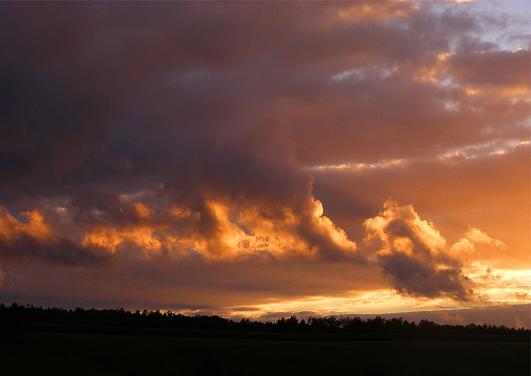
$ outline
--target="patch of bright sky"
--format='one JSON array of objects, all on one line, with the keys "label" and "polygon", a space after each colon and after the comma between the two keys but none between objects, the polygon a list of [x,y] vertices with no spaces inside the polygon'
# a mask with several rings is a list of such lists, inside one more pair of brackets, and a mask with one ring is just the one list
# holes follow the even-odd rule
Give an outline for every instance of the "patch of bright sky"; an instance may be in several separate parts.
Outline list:
[{"label": "patch of bright sky", "polygon": [[464,272],[473,282],[477,284],[477,291],[482,299],[491,303],[504,304],[512,304],[517,303],[519,304],[531,302],[531,269],[499,269],[489,263],[480,261],[475,261],[469,267],[465,268]]},{"label": "patch of bright sky", "polygon": [[457,162],[461,160],[467,160],[504,155],[519,147],[524,147],[530,145],[530,140],[511,139],[509,140],[498,140],[485,143],[469,145],[462,147],[447,150],[438,154],[434,157],[422,158],[396,159],[386,159],[367,163],[361,162],[347,162],[336,164],[319,165],[307,167],[306,170],[315,172],[328,171],[360,172],[381,169],[399,168],[417,162],[427,162],[435,160]]},{"label": "patch of bright sky", "polygon": [[268,303],[254,306],[246,312],[233,312],[234,315],[257,317],[262,314],[273,312],[287,312],[291,313],[304,312],[315,312],[320,315],[363,314],[378,314],[447,309],[480,307],[494,304],[516,304],[531,303],[531,269],[514,270],[510,269],[497,269],[491,264],[478,262],[474,262],[464,271],[475,285],[476,297],[469,302],[457,302],[445,297],[433,298],[420,298],[401,295],[391,289],[384,289],[365,291],[354,291],[346,296],[335,297],[319,296]]},{"label": "patch of bright sky", "polygon": [[[514,51],[521,48],[529,48],[529,23],[531,20],[531,8],[529,0],[473,0],[464,2],[442,1],[432,3],[433,8],[436,12],[440,12],[456,10],[468,12],[469,14],[480,17],[481,23],[483,30],[476,36],[485,41],[495,43],[500,49]],[[513,18],[505,24],[499,25],[492,21],[496,18],[505,16],[509,15]],[[519,35],[520,36],[528,35],[527,41],[523,38],[512,38]]]},{"label": "patch of bright sky", "polygon": [[503,155],[521,146],[526,146],[530,144],[530,140],[516,140],[499,140],[481,144],[476,144],[450,150],[438,155],[438,159],[442,160],[457,159],[455,158],[464,159],[474,159],[491,156]]},{"label": "patch of bright sky", "polygon": [[359,171],[375,169],[383,169],[402,165],[406,161],[403,159],[385,159],[387,160],[378,161],[370,163],[352,162],[343,163],[339,164],[335,164],[312,166],[307,169],[317,171],[334,170],[344,170]]},{"label": "patch of bright sky", "polygon": [[349,295],[340,297],[330,297],[324,296],[312,297],[262,304],[254,306],[257,310],[248,312],[250,316],[267,312],[305,312],[312,311],[322,315],[359,314],[384,313],[393,313],[406,312],[418,310],[438,309],[442,307],[454,308],[462,306],[448,299],[441,298],[433,299],[419,299],[414,297],[404,296],[397,293],[391,289],[382,289],[360,292],[353,292]]},{"label": "patch of bright sky", "polygon": [[[531,21],[531,8],[529,0],[508,0],[504,1],[492,0],[484,0],[446,1],[442,0],[428,3],[436,13],[457,11],[462,12],[467,12],[473,16],[479,17],[482,28],[476,36],[481,40],[495,44],[499,49],[511,51],[522,49],[528,49],[531,41],[531,34],[529,28]],[[336,73],[330,78],[336,83],[347,79],[351,80],[360,81],[370,76],[377,76],[383,79],[388,78],[397,71],[397,67],[387,66],[369,66],[365,67],[357,67]],[[492,20],[500,18],[511,15],[511,21],[500,24]],[[450,77],[442,77],[441,86],[451,86],[452,82]],[[458,40],[449,40],[450,50],[455,52]],[[427,1],[413,1],[421,5],[426,5]]]},{"label": "patch of bright sky", "polygon": [[383,79],[390,77],[394,73],[399,69],[395,66],[372,65],[368,66],[354,68],[347,70],[342,71],[335,74],[330,78],[336,82],[348,79],[362,80],[370,76],[377,76]]}]

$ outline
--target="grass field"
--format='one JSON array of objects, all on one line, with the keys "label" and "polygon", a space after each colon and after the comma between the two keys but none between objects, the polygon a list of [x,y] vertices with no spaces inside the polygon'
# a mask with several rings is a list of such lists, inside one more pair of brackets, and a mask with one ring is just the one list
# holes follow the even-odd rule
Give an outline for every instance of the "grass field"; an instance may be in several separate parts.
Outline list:
[{"label": "grass field", "polygon": [[489,375],[529,375],[530,369],[529,342],[463,341],[417,341],[413,340],[375,341],[307,341],[259,339],[203,338],[86,334],[30,333],[24,332],[0,342],[0,375],[270,375]]}]

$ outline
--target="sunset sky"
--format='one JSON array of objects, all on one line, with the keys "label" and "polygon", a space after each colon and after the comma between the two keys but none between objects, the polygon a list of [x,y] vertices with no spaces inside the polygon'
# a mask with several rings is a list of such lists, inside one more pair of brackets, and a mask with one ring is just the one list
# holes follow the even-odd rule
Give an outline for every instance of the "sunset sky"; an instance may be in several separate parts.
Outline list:
[{"label": "sunset sky", "polygon": [[337,2],[37,3],[0,3],[0,98],[0,302],[67,307],[117,307],[266,318],[281,313],[304,312],[310,314],[385,313],[531,303],[530,194],[530,17],[528,1],[394,1]]}]

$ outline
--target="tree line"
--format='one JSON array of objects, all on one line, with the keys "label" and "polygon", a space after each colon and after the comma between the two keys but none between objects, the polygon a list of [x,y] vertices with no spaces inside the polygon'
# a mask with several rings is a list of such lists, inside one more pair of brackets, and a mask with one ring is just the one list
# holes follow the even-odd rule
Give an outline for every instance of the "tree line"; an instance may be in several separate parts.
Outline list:
[{"label": "tree line", "polygon": [[351,333],[370,334],[374,333],[395,334],[464,335],[529,335],[531,330],[524,328],[512,328],[487,324],[479,324],[456,325],[440,324],[427,320],[422,320],[418,322],[409,321],[402,318],[388,318],[378,317],[363,319],[358,317],[342,316],[310,317],[306,319],[300,319],[294,316],[266,322],[253,320],[244,318],[238,321],[233,320],[214,315],[198,315],[192,316],[179,313],[142,310],[133,312],[122,309],[88,309],[78,308],[72,309],[35,307],[31,305],[21,305],[14,303],[9,306],[0,303],[0,329],[11,329],[22,328],[28,324],[35,323],[48,325],[138,328],[142,328],[244,332],[317,333]]}]

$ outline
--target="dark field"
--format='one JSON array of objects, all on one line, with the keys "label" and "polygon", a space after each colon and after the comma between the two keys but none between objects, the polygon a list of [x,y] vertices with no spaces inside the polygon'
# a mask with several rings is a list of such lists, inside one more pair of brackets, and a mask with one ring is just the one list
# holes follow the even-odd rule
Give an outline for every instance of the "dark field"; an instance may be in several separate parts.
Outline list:
[{"label": "dark field", "polygon": [[468,375],[529,375],[530,367],[529,342],[450,340],[306,340],[178,337],[59,333],[44,333],[22,332],[15,335],[2,338],[0,352],[0,375],[226,375]]}]

